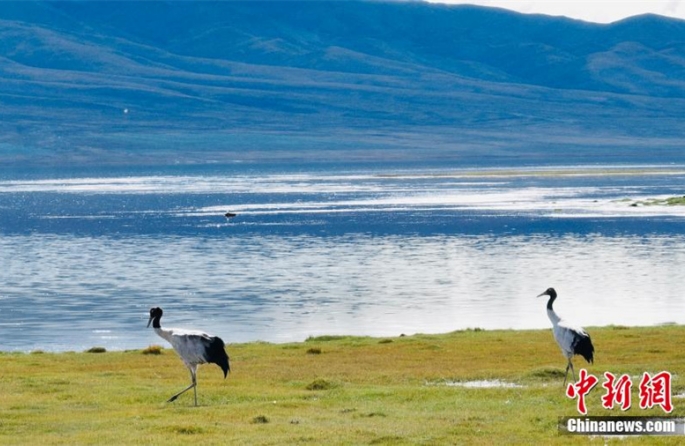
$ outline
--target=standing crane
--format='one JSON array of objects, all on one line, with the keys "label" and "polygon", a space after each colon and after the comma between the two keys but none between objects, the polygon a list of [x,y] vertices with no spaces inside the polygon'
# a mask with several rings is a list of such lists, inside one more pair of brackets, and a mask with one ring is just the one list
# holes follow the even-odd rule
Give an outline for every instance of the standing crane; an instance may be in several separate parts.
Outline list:
[{"label": "standing crane", "polygon": [[195,406],[197,406],[197,384],[196,373],[198,364],[211,363],[217,364],[223,370],[225,379],[230,370],[229,363],[229,358],[225,350],[224,343],[221,338],[199,331],[194,331],[179,329],[163,329],[159,323],[164,311],[160,307],[150,308],[150,317],[147,326],[152,325],[156,333],[171,344],[191,373],[191,385],[171,397],[167,402],[172,402],[185,392],[193,388],[195,396]]},{"label": "standing crane", "polygon": [[568,360],[564,382],[564,387],[567,380],[569,368],[571,369],[573,377],[575,381],[575,373],[572,362],[573,355],[580,355],[589,363],[593,363],[594,357],[594,347],[588,333],[582,328],[573,326],[568,324],[557,315],[553,308],[553,303],[558,296],[554,288],[549,288],[545,291],[536,297],[549,296],[547,307],[547,314],[553,326],[553,333],[556,341],[565,356]]}]

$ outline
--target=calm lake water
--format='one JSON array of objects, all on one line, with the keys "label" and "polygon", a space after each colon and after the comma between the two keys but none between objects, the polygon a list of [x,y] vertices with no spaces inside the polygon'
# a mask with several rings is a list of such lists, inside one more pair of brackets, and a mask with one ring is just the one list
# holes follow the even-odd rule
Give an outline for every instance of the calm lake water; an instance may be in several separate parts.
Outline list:
[{"label": "calm lake water", "polygon": [[[54,178],[0,178],[0,350],[83,350],[97,345],[112,349],[134,349],[161,342],[146,325],[148,308],[160,305],[165,311],[162,325],[203,329],[231,343],[258,340],[284,343],[322,334],[393,336],[401,334],[445,332],[464,328],[548,328],[544,299],[534,297],[552,285],[560,294],[555,308],[563,316],[585,326],[685,323],[685,206],[645,205],[651,200],[684,195],[685,166],[573,167],[569,168],[539,168],[444,171],[377,170],[341,173],[319,172],[241,174],[219,169],[206,173]],[[227,210],[238,214],[230,221],[222,216]]]}]

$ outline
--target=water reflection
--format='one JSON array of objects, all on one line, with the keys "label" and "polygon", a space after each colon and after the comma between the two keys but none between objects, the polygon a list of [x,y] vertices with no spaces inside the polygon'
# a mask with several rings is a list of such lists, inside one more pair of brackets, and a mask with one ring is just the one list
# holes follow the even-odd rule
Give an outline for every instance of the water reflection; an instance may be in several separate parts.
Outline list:
[{"label": "water reflection", "polygon": [[373,235],[355,234],[321,237],[309,235],[249,235],[221,237],[84,237],[69,235],[0,236],[0,307],[0,350],[81,350],[97,345],[113,349],[139,348],[158,342],[151,330],[146,330],[147,310],[152,306],[164,307],[168,326],[201,327],[231,342],[262,340],[280,342],[302,340],[310,335],[345,334],[388,336],[421,332],[443,332],[466,328],[543,328],[548,326],[543,300],[534,297],[551,285],[560,293],[555,309],[562,315],[586,327],[606,324],[643,325],[685,321],[685,304],[680,289],[685,277],[685,237],[681,235],[487,235]]}]

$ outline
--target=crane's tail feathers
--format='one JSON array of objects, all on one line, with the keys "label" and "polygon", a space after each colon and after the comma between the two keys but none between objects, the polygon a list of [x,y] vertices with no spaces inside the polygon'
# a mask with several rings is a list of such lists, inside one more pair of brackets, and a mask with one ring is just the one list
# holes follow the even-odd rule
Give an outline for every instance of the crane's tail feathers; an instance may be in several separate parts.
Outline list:
[{"label": "crane's tail feathers", "polygon": [[573,345],[573,349],[574,353],[580,355],[589,363],[594,363],[594,347],[591,340],[589,335],[584,336],[578,336],[575,341]]},{"label": "crane's tail feathers", "polygon": [[206,355],[205,359],[207,362],[216,364],[222,369],[225,379],[230,370],[229,358],[226,352],[223,340],[218,337],[213,337],[207,342]]},{"label": "crane's tail feathers", "polygon": [[226,378],[230,370],[229,359],[228,355],[227,355],[224,350],[224,357],[219,359],[216,363],[222,370],[224,374],[224,378]]}]

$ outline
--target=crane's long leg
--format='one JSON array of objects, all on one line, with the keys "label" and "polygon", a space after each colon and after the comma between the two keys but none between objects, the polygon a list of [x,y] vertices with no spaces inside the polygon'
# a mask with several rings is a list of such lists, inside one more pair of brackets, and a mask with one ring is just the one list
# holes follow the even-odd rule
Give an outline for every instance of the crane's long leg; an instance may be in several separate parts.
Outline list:
[{"label": "crane's long leg", "polygon": [[190,389],[195,387],[195,383],[192,383],[192,384],[180,392],[172,396],[167,402],[171,402],[175,401],[178,397]]},{"label": "crane's long leg", "polygon": [[193,380],[194,386],[193,385],[194,391],[194,401],[196,408],[197,406],[197,386],[196,373],[196,369],[193,369],[191,372]]},{"label": "crane's long leg", "polygon": [[576,377],[575,372],[571,359],[569,359],[569,365],[571,369],[573,380],[574,378],[574,382],[576,381]]},{"label": "crane's long leg", "polygon": [[564,388],[566,385],[567,380],[568,376],[569,368],[571,364],[570,359],[569,361],[566,368],[565,373],[565,377],[563,385]]},{"label": "crane's long leg", "polygon": [[[174,401],[181,395],[192,388],[196,388],[196,375],[195,370],[194,368],[189,366],[188,368],[189,368],[191,376],[191,384],[186,388],[180,392],[172,396],[167,402],[172,402]],[[195,405],[197,406],[197,400],[195,396]],[[196,389],[195,391],[195,395],[196,395]]]},{"label": "crane's long leg", "polygon": [[567,364],[565,378],[563,386],[565,387],[567,381],[569,368],[571,371],[574,382],[576,381],[576,377],[575,372],[571,359],[569,359]]}]

